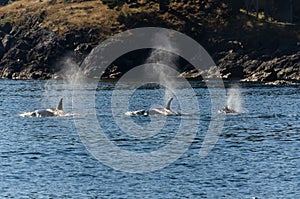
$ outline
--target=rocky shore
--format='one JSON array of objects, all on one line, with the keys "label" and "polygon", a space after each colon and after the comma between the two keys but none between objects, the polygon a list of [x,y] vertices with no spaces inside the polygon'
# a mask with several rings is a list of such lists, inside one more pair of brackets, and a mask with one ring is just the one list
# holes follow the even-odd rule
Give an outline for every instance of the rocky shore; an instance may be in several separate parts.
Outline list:
[{"label": "rocky shore", "polygon": [[[20,30],[14,27],[9,23],[5,23],[0,29],[0,59],[0,77],[10,79],[49,79],[60,70],[59,66],[55,66],[56,62],[67,53],[71,52],[73,58],[79,63],[98,42],[95,36],[98,30],[85,30],[74,32],[70,32],[61,37],[49,30],[41,28],[27,29]],[[279,80],[296,81],[300,81],[300,48],[296,44],[288,49],[284,49],[271,52],[267,50],[255,49],[250,49],[244,50],[240,41],[223,41],[223,43],[217,43],[222,46],[219,52],[217,47],[211,53],[223,79],[247,81],[262,81],[269,82]],[[190,79],[201,79],[201,75],[211,78],[218,76],[216,68],[204,71],[197,71],[187,67],[187,69],[181,68],[181,76]],[[110,68],[105,73],[103,77],[112,79],[117,78],[131,66],[125,64],[121,64]],[[123,61],[127,63],[131,63],[134,56]],[[31,22],[33,27],[35,22]]]},{"label": "rocky shore", "polygon": [[95,38],[95,34],[98,34],[92,29],[69,32],[62,37],[50,30],[45,28],[41,28],[37,26],[39,19],[34,19],[32,18],[28,20],[26,28],[22,29],[15,27],[9,23],[5,23],[0,29],[0,77],[4,79],[47,79],[52,78],[54,74],[60,71],[62,67],[57,63],[67,54],[71,55],[73,59],[79,63],[98,42]]},{"label": "rocky shore", "polygon": [[214,78],[218,75],[217,70],[218,69],[222,78],[229,80],[237,80],[249,82],[272,82],[276,81],[280,83],[285,81],[298,82],[300,81],[300,50],[297,46],[293,49],[278,51],[271,53],[265,53],[259,50],[253,49],[253,52],[255,52],[255,56],[251,55],[251,53],[244,52],[241,50],[236,51],[232,49],[228,51],[219,53],[222,55],[220,59],[215,59],[217,67],[212,67],[211,69],[204,71],[186,71],[181,75],[187,78],[195,78],[201,75],[208,77]]},{"label": "rocky shore", "polygon": [[[241,34],[236,30],[232,32],[211,32],[207,31],[202,27],[195,26],[191,20],[184,29],[177,28],[176,24],[169,25],[157,18],[157,24],[147,23],[143,22],[145,25],[170,26],[169,28],[176,29],[192,37],[205,47],[216,63],[216,66],[204,71],[197,71],[192,67],[184,65],[179,65],[180,76],[189,79],[201,79],[204,77],[213,78],[217,76],[227,80],[234,80],[256,82],[300,82],[300,43],[293,39],[289,39],[288,32],[283,39],[282,34],[271,35],[276,29],[269,31],[268,35],[260,36],[266,33],[254,30]],[[78,65],[98,43],[117,32],[131,28],[128,23],[129,19],[120,18],[116,27],[110,27],[111,33],[99,38],[102,30],[96,27],[79,27],[65,31],[62,33],[41,25],[46,17],[46,12],[40,12],[39,16],[29,16],[22,26],[8,22],[0,24],[0,78],[7,79],[48,79],[59,73],[61,69],[60,60],[67,55],[73,59]],[[117,79],[132,67],[131,63],[135,62],[136,57],[140,57],[140,61],[145,58],[142,56],[132,55],[121,59],[111,65],[104,73],[102,77],[105,79]],[[299,34],[299,28],[296,26],[291,29]],[[162,16],[169,18],[175,14],[170,12],[172,14]],[[282,32],[290,31],[283,28]],[[196,29],[200,31],[189,32]],[[5,14],[0,18],[5,19]],[[149,18],[154,17],[149,14]],[[185,32],[186,28],[190,31]],[[220,70],[220,74],[216,72]]]}]

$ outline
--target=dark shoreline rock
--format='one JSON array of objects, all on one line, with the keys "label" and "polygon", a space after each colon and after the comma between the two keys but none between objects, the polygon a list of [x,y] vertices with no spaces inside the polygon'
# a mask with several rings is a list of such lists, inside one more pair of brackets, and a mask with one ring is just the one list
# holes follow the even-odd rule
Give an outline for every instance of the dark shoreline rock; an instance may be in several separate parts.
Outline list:
[{"label": "dark shoreline rock", "polygon": [[52,78],[53,74],[54,74],[61,70],[60,66],[57,64],[60,59],[71,51],[74,58],[79,64],[84,57],[88,54],[97,43],[96,38],[97,30],[93,30],[88,29],[84,30],[71,32],[63,37],[58,36],[58,34],[47,29],[39,27],[40,18],[34,19],[29,18],[27,23],[30,25],[20,28],[5,24],[4,26],[0,27],[0,78],[5,79],[47,79]]},{"label": "dark shoreline rock", "polygon": [[[85,57],[100,40],[96,37],[100,32],[96,29],[88,29],[69,31],[64,36],[59,36],[55,33],[47,29],[38,27],[38,24],[41,19],[29,19],[28,24],[32,24],[32,27],[20,29],[7,23],[0,27],[0,78],[13,79],[48,79],[61,70],[60,66],[56,66],[56,62],[66,54],[70,52],[77,63],[80,63]],[[300,81],[300,47],[296,45],[289,48],[268,49],[261,50],[253,49],[244,50],[244,44],[239,41],[232,41],[219,37],[212,39],[208,39],[206,44],[218,67],[214,67],[205,71],[197,71],[187,63],[181,61],[177,66],[181,74],[180,76],[190,80],[202,80],[203,77],[210,78],[222,78],[226,80],[257,82],[273,82],[278,80],[293,81]],[[138,66],[147,58],[147,52],[144,56],[140,51],[135,54],[130,54],[126,57],[116,60],[103,74],[103,79],[117,79],[133,67],[136,61]],[[222,49],[217,47],[222,45]],[[137,61],[134,59],[139,58]]]},{"label": "dark shoreline rock", "polygon": [[[40,28],[39,26],[21,29],[14,27],[8,28],[7,22],[3,27],[0,28],[0,32],[2,32],[1,42],[3,47],[1,51],[1,44],[0,47],[0,59],[0,78],[17,79],[42,79],[49,78],[49,74],[54,73],[49,66],[51,65],[53,61],[63,53],[63,48],[60,40],[56,34],[46,29]],[[28,24],[34,23],[30,18]]]}]

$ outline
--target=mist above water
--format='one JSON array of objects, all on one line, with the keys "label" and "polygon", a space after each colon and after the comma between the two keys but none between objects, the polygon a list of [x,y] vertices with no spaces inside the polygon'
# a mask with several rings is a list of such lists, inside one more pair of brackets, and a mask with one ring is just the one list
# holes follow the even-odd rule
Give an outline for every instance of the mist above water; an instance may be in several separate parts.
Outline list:
[{"label": "mist above water", "polygon": [[234,110],[240,113],[244,112],[242,102],[242,98],[240,90],[240,88],[236,85],[228,89],[227,96],[227,105],[229,108]]},{"label": "mist above water", "polygon": [[175,89],[175,86],[174,81],[175,81],[174,77],[178,76],[178,72],[176,71],[178,62],[179,61],[179,57],[172,53],[170,52],[176,52],[177,50],[176,46],[172,43],[170,39],[170,35],[162,34],[163,33],[158,33],[154,36],[153,41],[154,43],[157,48],[152,50],[151,54],[150,55],[146,61],[146,63],[152,63],[153,67],[150,69],[145,71],[146,74],[151,76],[158,77],[159,79],[159,84],[165,86],[165,95],[164,99],[165,103],[174,95],[171,91]]},{"label": "mist above water", "polygon": [[72,107],[72,93],[77,84],[78,86],[77,82],[83,81],[84,77],[81,72],[79,65],[73,60],[71,56],[65,56],[55,64],[58,67],[62,69],[55,75],[53,79],[48,80],[46,84],[45,85],[45,91],[43,95],[43,102],[45,107],[56,107],[58,102],[60,98],[63,98],[63,102],[64,110],[66,111],[70,111]]}]

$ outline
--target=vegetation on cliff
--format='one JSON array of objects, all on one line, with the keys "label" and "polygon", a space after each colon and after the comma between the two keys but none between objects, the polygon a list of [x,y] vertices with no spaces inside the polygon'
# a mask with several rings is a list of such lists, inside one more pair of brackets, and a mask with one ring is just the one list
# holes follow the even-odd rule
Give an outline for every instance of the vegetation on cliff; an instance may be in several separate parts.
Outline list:
[{"label": "vegetation on cliff", "polygon": [[[184,33],[192,37],[205,47],[213,57],[221,71],[223,78],[265,81],[276,79],[285,79],[300,80],[299,61],[299,51],[300,29],[297,23],[299,16],[295,13],[294,24],[280,22],[270,16],[266,17],[260,11],[258,20],[252,12],[246,14],[244,5],[242,1],[216,0],[169,0],[167,5],[161,3],[164,1],[136,0],[126,0],[120,1],[106,0],[19,0],[4,6],[0,7],[0,76],[4,78],[26,79],[31,78],[50,78],[52,74],[60,70],[57,61],[67,54],[72,55],[79,62],[101,41],[116,33],[132,28],[148,26],[154,26],[170,28]],[[117,71],[126,71],[127,65],[118,65]],[[294,1],[294,10],[298,10],[300,4]],[[190,71],[183,71],[187,74],[192,75]],[[257,72],[262,72],[261,76]]]}]

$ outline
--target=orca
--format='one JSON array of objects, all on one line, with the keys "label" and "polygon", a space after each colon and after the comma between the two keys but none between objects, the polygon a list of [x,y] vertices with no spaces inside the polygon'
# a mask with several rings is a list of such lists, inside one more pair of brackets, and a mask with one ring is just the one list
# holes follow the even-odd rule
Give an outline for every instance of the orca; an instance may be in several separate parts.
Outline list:
[{"label": "orca", "polygon": [[225,107],[220,110],[219,109],[219,113],[232,114],[238,114],[238,112],[228,106]]},{"label": "orca", "polygon": [[43,109],[36,110],[32,112],[28,112],[21,114],[20,115],[20,116],[25,117],[59,117],[64,116],[66,115],[63,109],[63,98],[61,98],[58,104],[57,108],[53,108]]},{"label": "orca", "polygon": [[148,111],[141,109],[142,110],[132,111],[126,112],[125,115],[132,116],[136,116],[141,115],[146,116],[150,115],[148,113]]},{"label": "orca", "polygon": [[166,107],[164,108],[155,108],[148,110],[143,110],[143,109],[135,111],[130,111],[125,113],[125,115],[132,116],[136,116],[140,115],[144,116],[153,115],[167,115],[165,116],[172,115],[176,115],[178,116],[183,115],[179,112],[178,112],[171,110],[171,103],[173,99],[172,96],[168,101]]}]

